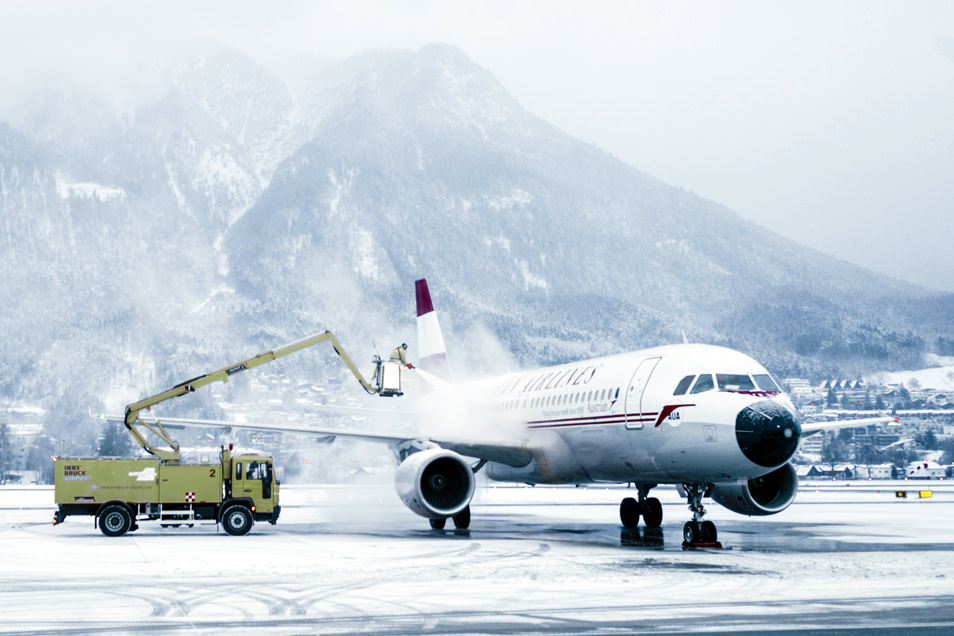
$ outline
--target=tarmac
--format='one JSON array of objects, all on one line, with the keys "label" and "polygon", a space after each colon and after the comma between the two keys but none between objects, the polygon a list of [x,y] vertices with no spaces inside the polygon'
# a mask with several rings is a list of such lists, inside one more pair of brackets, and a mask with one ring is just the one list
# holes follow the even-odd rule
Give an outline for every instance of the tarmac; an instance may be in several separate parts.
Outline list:
[{"label": "tarmac", "polygon": [[474,498],[471,529],[435,531],[401,505],[389,484],[282,487],[283,513],[277,525],[257,524],[248,536],[232,538],[212,523],[170,530],[143,523],[139,531],[115,539],[101,535],[90,519],[74,518],[54,528],[51,487],[0,487],[1,634],[222,634],[247,633],[286,634],[738,634],[768,631],[781,634],[954,634],[954,482],[804,482],[796,502],[787,510],[771,517],[743,517],[707,501],[708,517],[717,524],[724,549],[685,550],[682,545],[682,525],[691,515],[672,487],[653,491],[663,501],[665,518],[659,530],[624,530],[618,520],[618,502],[633,492],[620,487],[483,487]]}]

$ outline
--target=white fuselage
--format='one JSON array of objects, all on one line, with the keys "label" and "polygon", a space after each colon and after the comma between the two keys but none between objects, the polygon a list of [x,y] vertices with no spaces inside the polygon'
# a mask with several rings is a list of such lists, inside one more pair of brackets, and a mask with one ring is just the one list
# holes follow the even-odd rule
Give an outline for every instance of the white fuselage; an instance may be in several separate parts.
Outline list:
[{"label": "white fuselage", "polygon": [[[512,374],[459,386],[457,395],[467,410],[466,425],[527,441],[534,460],[519,468],[491,462],[487,473],[494,480],[533,483],[633,482],[645,484],[668,483],[713,483],[758,477],[787,462],[795,447],[783,440],[798,436],[794,407],[788,397],[778,389],[763,366],[745,354],[721,347],[685,344],[668,346]],[[784,448],[758,463],[744,453],[737,438],[737,418],[746,407],[764,408],[790,411],[793,430],[782,437]]]}]

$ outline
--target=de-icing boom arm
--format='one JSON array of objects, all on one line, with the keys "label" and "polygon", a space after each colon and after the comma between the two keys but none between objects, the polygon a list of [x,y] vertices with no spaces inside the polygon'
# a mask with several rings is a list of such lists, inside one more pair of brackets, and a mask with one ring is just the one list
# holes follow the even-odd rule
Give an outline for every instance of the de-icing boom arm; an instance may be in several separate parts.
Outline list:
[{"label": "de-icing boom arm", "polygon": [[[165,401],[193,392],[198,388],[218,381],[227,382],[230,376],[302,350],[325,341],[330,341],[335,351],[357,380],[368,393],[384,396],[402,396],[400,371],[402,366],[408,366],[404,354],[406,344],[395,348],[387,362],[375,355],[374,384],[368,383],[330,330],[297,341],[186,381],[160,393],[125,406],[124,424],[140,445],[148,452],[168,463],[179,463],[179,445],[171,438],[159,420],[151,423],[140,420],[140,412]],[[139,427],[144,428],[168,445],[168,449],[155,447],[145,436]]]}]

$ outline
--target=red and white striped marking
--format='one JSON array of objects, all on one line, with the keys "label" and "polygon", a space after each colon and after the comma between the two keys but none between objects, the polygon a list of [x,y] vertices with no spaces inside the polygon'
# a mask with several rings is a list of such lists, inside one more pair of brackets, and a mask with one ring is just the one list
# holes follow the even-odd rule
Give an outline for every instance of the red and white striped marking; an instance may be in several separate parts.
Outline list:
[{"label": "red and white striped marking", "polygon": [[446,348],[436,313],[433,306],[426,280],[420,279],[415,282],[417,310],[418,354],[418,367],[423,370],[445,380],[449,380],[451,375],[446,353]]}]

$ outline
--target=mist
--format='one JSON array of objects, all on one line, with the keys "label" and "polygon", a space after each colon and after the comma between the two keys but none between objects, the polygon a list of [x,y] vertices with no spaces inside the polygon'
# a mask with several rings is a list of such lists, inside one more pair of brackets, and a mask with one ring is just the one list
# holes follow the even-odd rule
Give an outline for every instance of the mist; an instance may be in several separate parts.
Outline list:
[{"label": "mist", "polygon": [[948,114],[954,110],[954,8],[949,3],[783,2],[666,3],[607,2],[585,7],[572,2],[451,4],[426,2],[280,3],[223,2],[147,5],[112,2],[43,2],[4,6],[0,23],[0,51],[9,62],[1,71],[0,117],[17,122],[35,90],[77,84],[121,115],[162,91],[162,70],[196,49],[224,46],[240,50],[296,86],[304,86],[325,65],[366,49],[417,48],[430,42],[449,42],[489,69],[525,107],[562,128],[613,153],[639,169],[724,204],[748,218],[807,245],[883,273],[937,289],[954,291],[954,255],[944,243],[954,232],[954,190],[947,175],[954,162],[954,131]]}]

